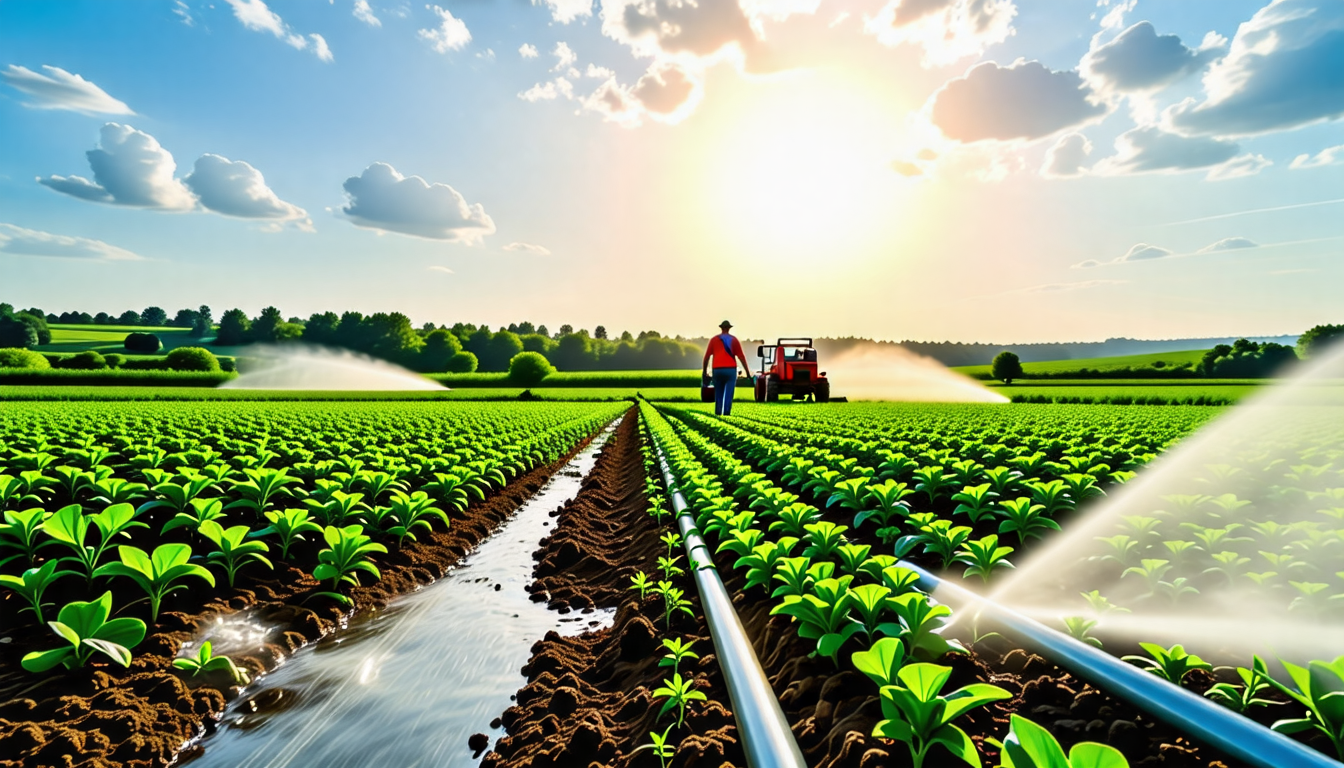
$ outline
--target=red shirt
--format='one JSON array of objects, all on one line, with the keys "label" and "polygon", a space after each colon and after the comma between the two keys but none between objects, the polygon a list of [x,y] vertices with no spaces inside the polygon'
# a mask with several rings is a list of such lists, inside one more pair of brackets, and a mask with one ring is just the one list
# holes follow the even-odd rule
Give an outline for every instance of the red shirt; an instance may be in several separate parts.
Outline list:
[{"label": "red shirt", "polygon": [[736,368],[738,356],[745,357],[742,348],[738,339],[730,334],[724,333],[710,339],[707,350],[712,357],[711,368]]}]

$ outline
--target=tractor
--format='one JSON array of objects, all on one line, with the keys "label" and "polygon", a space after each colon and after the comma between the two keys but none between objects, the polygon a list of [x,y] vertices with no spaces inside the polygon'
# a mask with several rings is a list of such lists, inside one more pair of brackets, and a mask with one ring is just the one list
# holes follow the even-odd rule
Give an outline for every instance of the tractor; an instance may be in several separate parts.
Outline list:
[{"label": "tractor", "polygon": [[819,372],[817,353],[810,338],[780,338],[775,345],[761,345],[757,347],[757,355],[761,360],[761,370],[754,378],[754,397],[756,402],[778,402],[780,395],[790,395],[793,400],[804,400],[810,396],[816,403],[830,402],[830,385],[825,372]]}]

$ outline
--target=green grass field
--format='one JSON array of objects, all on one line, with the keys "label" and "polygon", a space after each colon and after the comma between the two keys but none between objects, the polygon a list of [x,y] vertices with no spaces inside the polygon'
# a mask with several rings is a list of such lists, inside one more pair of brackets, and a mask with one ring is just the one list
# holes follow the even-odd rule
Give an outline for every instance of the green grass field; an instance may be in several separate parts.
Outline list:
[{"label": "green grass field", "polygon": [[[326,391],[222,389],[206,387],[142,386],[28,386],[0,385],[0,401],[93,401],[188,400],[193,401],[238,400],[288,401],[294,400],[343,401],[386,400],[390,401],[461,400],[515,400],[525,389],[520,387],[477,387],[437,391]],[[530,389],[533,396],[543,400],[562,401],[611,401],[633,399],[638,393],[651,400],[663,402],[699,402],[699,390],[682,387],[662,388],[539,387]],[[734,401],[749,401],[752,396],[751,390],[739,388]]]},{"label": "green grass field", "polygon": [[[171,327],[144,327],[107,325],[50,324],[52,343],[35,347],[36,351],[54,354],[72,354],[90,350],[105,354],[116,353],[131,358],[157,357],[174,348],[185,346],[202,346],[213,350],[217,355],[221,352],[212,345],[190,335],[190,329]],[[158,355],[147,355],[127,352],[124,347],[125,336],[134,332],[154,333],[164,344]]]},{"label": "green grass field", "polygon": [[[1086,368],[1102,372],[1117,369],[1149,367],[1158,362],[1163,362],[1168,369],[1184,363],[1197,364],[1206,350],[1191,350],[1148,354],[1022,363],[1024,374],[1029,375],[1057,374]],[[973,377],[987,377],[990,373],[990,365],[956,367],[951,370]]]}]

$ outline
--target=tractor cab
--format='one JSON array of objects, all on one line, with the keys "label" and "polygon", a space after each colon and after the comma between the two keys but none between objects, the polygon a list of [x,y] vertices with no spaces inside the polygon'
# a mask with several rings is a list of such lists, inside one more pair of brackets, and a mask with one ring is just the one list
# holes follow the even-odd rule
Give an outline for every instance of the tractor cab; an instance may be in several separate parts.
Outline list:
[{"label": "tractor cab", "polygon": [[802,400],[811,397],[817,402],[829,401],[829,383],[824,372],[818,370],[818,356],[810,338],[780,338],[775,345],[758,345],[757,355],[760,360],[760,370],[755,379],[755,401],[760,402],[777,402],[781,394],[788,394],[795,400]]}]

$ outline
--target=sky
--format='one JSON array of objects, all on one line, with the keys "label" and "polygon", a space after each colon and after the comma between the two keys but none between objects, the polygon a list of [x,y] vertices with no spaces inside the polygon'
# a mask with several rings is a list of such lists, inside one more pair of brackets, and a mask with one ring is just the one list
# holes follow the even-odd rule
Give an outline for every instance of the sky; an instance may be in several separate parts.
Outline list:
[{"label": "sky", "polygon": [[538,323],[703,336],[728,317],[748,337],[851,335],[886,339],[1021,342],[1296,334],[1316,324],[1344,322],[1344,0],[456,0],[418,3],[371,0],[169,0],[140,2],[0,0],[0,300],[53,312],[195,307],[280,308],[287,317],[323,311],[402,311],[417,323]]}]

